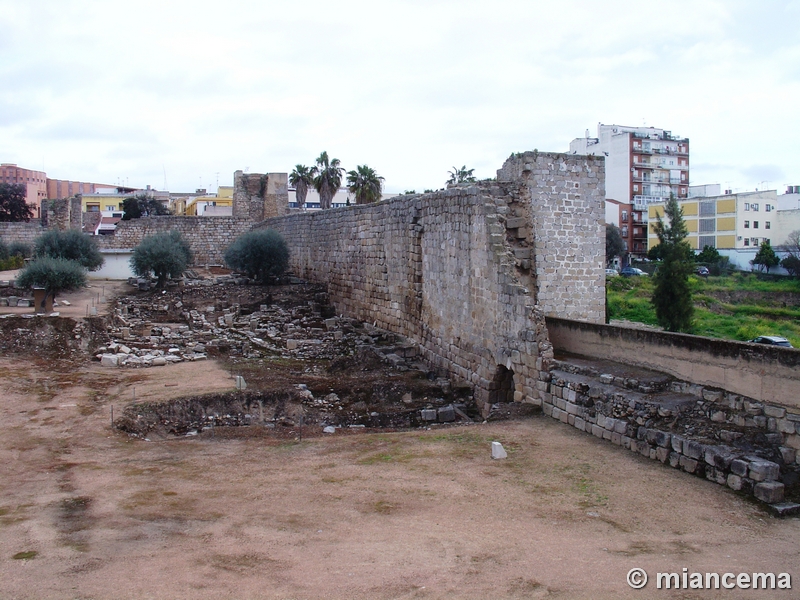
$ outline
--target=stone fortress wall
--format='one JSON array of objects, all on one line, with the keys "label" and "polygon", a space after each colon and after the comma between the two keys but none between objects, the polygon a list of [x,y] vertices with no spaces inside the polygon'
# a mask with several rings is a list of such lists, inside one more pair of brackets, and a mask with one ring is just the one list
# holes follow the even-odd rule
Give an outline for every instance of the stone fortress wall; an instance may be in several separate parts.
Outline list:
[{"label": "stone fortress wall", "polygon": [[336,310],[418,341],[423,357],[434,367],[474,386],[476,400],[485,412],[493,402],[515,400],[541,404],[552,354],[543,315],[558,314],[598,323],[604,319],[603,162],[595,158],[533,152],[511,157],[499,172],[497,180],[420,195],[401,196],[376,204],[270,219],[259,225],[280,231],[290,246],[292,270],[299,276],[327,285]]}]

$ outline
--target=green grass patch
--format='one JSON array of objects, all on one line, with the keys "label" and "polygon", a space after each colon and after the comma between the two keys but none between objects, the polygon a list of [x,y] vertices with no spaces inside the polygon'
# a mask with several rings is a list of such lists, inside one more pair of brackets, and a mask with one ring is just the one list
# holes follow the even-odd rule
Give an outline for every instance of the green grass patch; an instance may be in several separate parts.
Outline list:
[{"label": "green grass patch", "polygon": [[29,560],[34,558],[38,555],[38,551],[34,551],[25,551],[17,553],[13,556],[13,560]]},{"label": "green grass patch", "polygon": [[[784,301],[772,296],[790,293],[800,293],[800,280],[783,278],[772,280],[756,274],[737,273],[729,277],[689,278],[695,309],[691,334],[723,339],[746,341],[762,335],[785,336],[796,348],[800,348],[800,306],[786,306]],[[652,280],[645,278],[627,278],[620,277],[608,279],[606,289],[610,319],[626,320],[657,326],[655,311],[650,302],[653,292]],[[714,294],[721,293],[747,292],[747,301],[733,304],[719,300]]]}]

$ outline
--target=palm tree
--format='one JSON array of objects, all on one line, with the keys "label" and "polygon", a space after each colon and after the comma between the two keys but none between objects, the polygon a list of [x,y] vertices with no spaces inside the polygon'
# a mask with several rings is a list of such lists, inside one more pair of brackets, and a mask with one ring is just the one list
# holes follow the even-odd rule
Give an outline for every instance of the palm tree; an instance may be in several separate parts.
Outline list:
[{"label": "palm tree", "polygon": [[375,170],[365,165],[361,165],[356,167],[358,169],[347,172],[347,176],[348,190],[355,195],[356,204],[366,204],[379,201],[381,198],[381,192],[384,178],[378,175]]},{"label": "palm tree", "polygon": [[313,184],[316,171],[316,167],[309,167],[298,164],[289,176],[289,181],[291,185],[295,187],[296,195],[296,201],[298,208],[303,208],[306,198],[309,186]]},{"label": "palm tree", "polygon": [[450,176],[446,183],[449,184],[455,184],[467,182],[474,182],[477,180],[473,175],[474,169],[467,169],[465,164],[460,170],[454,166],[452,171],[448,171]]},{"label": "palm tree", "polygon": [[340,167],[340,163],[339,159],[329,159],[327,152],[324,150],[316,160],[317,165],[314,169],[315,173],[313,184],[320,197],[320,205],[322,209],[327,209],[331,207],[331,200],[340,187],[344,169]]}]

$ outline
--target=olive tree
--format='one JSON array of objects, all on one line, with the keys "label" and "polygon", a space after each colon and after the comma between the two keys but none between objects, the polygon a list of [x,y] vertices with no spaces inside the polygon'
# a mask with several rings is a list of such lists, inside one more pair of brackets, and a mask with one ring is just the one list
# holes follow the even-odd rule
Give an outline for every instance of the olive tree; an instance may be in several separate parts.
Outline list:
[{"label": "olive tree", "polygon": [[248,232],[238,237],[227,249],[224,256],[226,264],[232,269],[245,273],[250,277],[259,281],[265,283],[269,277],[279,276],[285,272],[288,266],[289,258],[289,251],[288,246],[282,236],[274,230],[267,229]]},{"label": "olive tree", "polygon": [[181,277],[191,264],[193,259],[191,250],[188,244],[178,231],[173,230],[172,232],[155,234],[144,238],[134,250],[130,262],[133,272],[140,277],[148,277],[155,275],[158,287],[163,287],[167,279]]},{"label": "olive tree", "polygon": [[51,230],[38,237],[35,242],[34,255],[38,258],[48,257],[53,258],[60,258],[77,262],[85,268],[91,271],[97,270],[103,265],[104,260],[92,236],[85,234],[78,230],[71,229],[65,231]]},{"label": "olive tree", "polygon": [[21,270],[17,278],[17,285],[24,288],[40,287],[45,289],[45,294],[40,308],[44,309],[48,296],[55,298],[57,294],[82,288],[86,285],[86,269],[77,261],[60,258],[55,258],[44,256],[34,260]]}]

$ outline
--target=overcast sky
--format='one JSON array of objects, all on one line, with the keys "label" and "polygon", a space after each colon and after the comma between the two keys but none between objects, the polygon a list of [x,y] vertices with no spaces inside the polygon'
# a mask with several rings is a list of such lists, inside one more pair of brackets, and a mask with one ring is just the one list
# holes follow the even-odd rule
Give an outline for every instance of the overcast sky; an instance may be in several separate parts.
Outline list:
[{"label": "overcast sky", "polygon": [[547,1],[517,0],[283,2],[279,1],[0,0],[0,161],[47,171],[48,177],[105,183],[184,191],[232,184],[233,171],[288,172],[298,163],[310,165],[324,149],[348,170],[365,163],[385,177],[386,191],[440,188],[453,166],[473,168],[480,178],[492,177],[510,153],[528,150],[567,152],[571,139],[596,132],[597,123],[656,126],[690,138],[690,183],[719,183],[739,191],[800,185],[800,0]]}]

